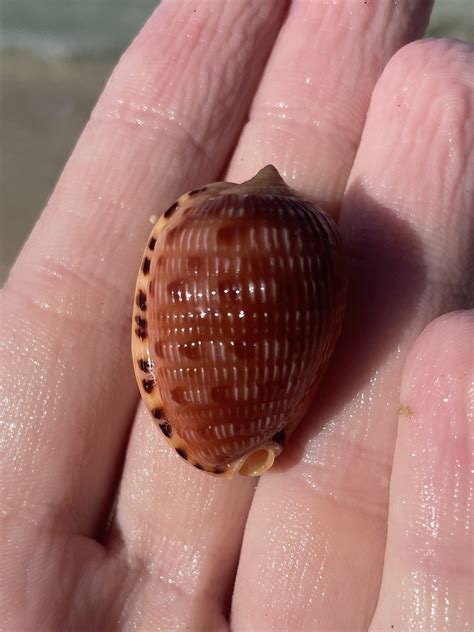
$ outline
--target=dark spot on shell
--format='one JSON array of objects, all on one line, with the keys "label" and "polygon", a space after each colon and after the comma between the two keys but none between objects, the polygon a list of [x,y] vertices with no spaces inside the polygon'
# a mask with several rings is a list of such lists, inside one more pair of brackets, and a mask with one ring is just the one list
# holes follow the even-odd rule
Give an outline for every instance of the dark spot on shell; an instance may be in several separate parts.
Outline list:
[{"label": "dark spot on shell", "polygon": [[147,320],[139,315],[135,315],[135,322],[139,325],[135,328],[135,332],[138,337],[142,340],[144,340],[147,336]]},{"label": "dark spot on shell", "polygon": [[254,386],[256,386],[257,399],[261,401],[271,401],[283,399],[288,385],[281,382],[268,382],[266,383],[258,383]]},{"label": "dark spot on shell", "polygon": [[233,400],[233,395],[232,390],[230,386],[225,385],[223,386],[216,386],[211,388],[211,398],[214,402],[219,403],[225,403]]},{"label": "dark spot on shell", "polygon": [[218,246],[226,246],[233,245],[237,238],[238,234],[238,227],[229,225],[228,226],[224,226],[218,229],[216,237],[217,242]]},{"label": "dark spot on shell", "polygon": [[234,302],[240,300],[242,295],[242,290],[240,285],[231,280],[221,280],[218,285],[219,296],[223,301]]},{"label": "dark spot on shell", "polygon": [[188,455],[185,449],[181,448],[176,448],[176,451],[179,456],[186,460],[188,459]]},{"label": "dark spot on shell", "polygon": [[147,306],[146,293],[141,290],[139,290],[137,294],[136,301],[137,306],[143,311],[146,311]]},{"label": "dark spot on shell", "polygon": [[170,394],[171,398],[175,403],[183,405],[192,403],[188,393],[186,389],[182,387],[176,387],[171,390]]},{"label": "dark spot on shell", "polygon": [[165,264],[166,260],[166,258],[164,255],[160,255],[158,258],[157,263],[158,268],[162,268]]},{"label": "dark spot on shell", "polygon": [[147,337],[147,331],[139,327],[135,328],[135,333],[140,340],[145,340]]},{"label": "dark spot on shell", "polygon": [[188,193],[189,197],[193,197],[197,195],[206,191],[207,187],[203,187],[191,191]]},{"label": "dark spot on shell", "polygon": [[246,359],[251,358],[255,355],[257,350],[256,343],[252,343],[245,340],[235,340],[233,346],[234,352],[236,356],[241,359]]},{"label": "dark spot on shell", "polygon": [[152,237],[149,242],[148,246],[151,251],[153,251],[155,247],[156,243],[156,238],[154,237]]},{"label": "dark spot on shell", "polygon": [[201,356],[201,351],[199,341],[191,341],[185,343],[179,344],[178,349],[180,355],[193,360],[197,359]]},{"label": "dark spot on shell", "polygon": [[189,274],[198,274],[202,269],[202,258],[197,256],[192,256],[194,257],[189,257],[187,260],[187,270]]},{"label": "dark spot on shell", "polygon": [[156,407],[158,408],[153,408],[151,412],[153,417],[156,419],[164,419],[165,415],[164,410],[163,408],[160,408]]},{"label": "dark spot on shell", "polygon": [[149,286],[148,290],[151,297],[154,297],[155,287],[155,285],[154,280],[151,280],[149,284]]},{"label": "dark spot on shell", "polygon": [[150,393],[153,391],[155,384],[155,383],[154,379],[144,379],[143,381],[142,379],[142,384],[145,391],[145,392]]},{"label": "dark spot on shell", "polygon": [[201,464],[197,463],[193,464],[195,468],[197,468],[199,470],[204,470],[204,468]]},{"label": "dark spot on shell", "polygon": [[273,441],[282,445],[285,443],[286,435],[285,437],[285,432],[286,431],[282,430],[278,432],[272,437],[272,439]]},{"label": "dark spot on shell", "polygon": [[177,279],[168,283],[167,288],[167,292],[171,299],[175,302],[181,302],[187,300],[186,291],[186,284],[184,280]]},{"label": "dark spot on shell", "polygon": [[142,270],[144,275],[148,275],[148,274],[150,270],[150,259],[147,257],[145,257],[143,261],[143,263]]},{"label": "dark spot on shell", "polygon": [[172,428],[168,421],[165,421],[161,423],[160,422],[159,426],[161,430],[166,437],[170,438],[172,434]]},{"label": "dark spot on shell", "polygon": [[154,346],[155,354],[156,352],[157,357],[162,358],[164,358],[164,343],[161,341],[157,341]]},{"label": "dark spot on shell", "polygon": [[146,373],[150,373],[152,372],[154,368],[154,364],[152,360],[148,359],[139,359],[138,362],[138,366],[141,371]]},{"label": "dark spot on shell", "polygon": [[178,207],[178,202],[176,202],[172,205],[165,211],[164,216],[166,219],[170,218]]}]

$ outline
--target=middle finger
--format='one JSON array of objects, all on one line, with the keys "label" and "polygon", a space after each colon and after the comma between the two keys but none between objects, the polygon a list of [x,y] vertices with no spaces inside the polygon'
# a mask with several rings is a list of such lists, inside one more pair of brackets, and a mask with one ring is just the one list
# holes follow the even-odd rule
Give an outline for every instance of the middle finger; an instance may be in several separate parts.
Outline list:
[{"label": "middle finger", "polygon": [[398,48],[423,34],[429,17],[432,0],[405,0],[402,4],[387,0],[364,2],[346,0],[330,3],[323,0],[295,0],[274,47],[252,107],[249,120],[241,136],[230,167],[230,177],[239,182],[253,176],[261,166],[273,162],[288,184],[316,199],[327,212],[337,213],[359,142],[373,87],[384,66]]}]

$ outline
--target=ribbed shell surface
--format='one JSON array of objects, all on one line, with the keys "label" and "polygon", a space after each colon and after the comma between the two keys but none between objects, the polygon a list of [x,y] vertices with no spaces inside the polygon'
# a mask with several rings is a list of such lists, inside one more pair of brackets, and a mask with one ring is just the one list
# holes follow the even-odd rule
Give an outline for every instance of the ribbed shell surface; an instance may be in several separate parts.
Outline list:
[{"label": "ribbed shell surface", "polygon": [[339,334],[344,310],[345,281],[340,241],[332,221],[322,212],[295,197],[226,194],[213,197],[178,210],[158,235],[150,263],[150,285],[147,310],[149,352],[166,419],[173,432],[178,435],[187,455],[206,469],[223,467],[276,435],[281,443],[306,410]]}]

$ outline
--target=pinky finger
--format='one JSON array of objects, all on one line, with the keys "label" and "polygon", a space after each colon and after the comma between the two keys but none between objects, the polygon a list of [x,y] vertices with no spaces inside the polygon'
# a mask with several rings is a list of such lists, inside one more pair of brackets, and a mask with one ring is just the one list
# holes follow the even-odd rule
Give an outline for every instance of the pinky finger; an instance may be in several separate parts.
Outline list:
[{"label": "pinky finger", "polygon": [[473,373],[474,310],[467,312],[455,312],[436,319],[420,336],[409,354],[402,379],[399,427],[392,475],[389,520],[384,572],[379,601],[370,631],[389,630],[451,630],[474,629],[474,609],[471,592],[474,576],[472,551],[473,541],[473,517],[471,504],[473,495],[473,457],[472,453],[474,420]]}]

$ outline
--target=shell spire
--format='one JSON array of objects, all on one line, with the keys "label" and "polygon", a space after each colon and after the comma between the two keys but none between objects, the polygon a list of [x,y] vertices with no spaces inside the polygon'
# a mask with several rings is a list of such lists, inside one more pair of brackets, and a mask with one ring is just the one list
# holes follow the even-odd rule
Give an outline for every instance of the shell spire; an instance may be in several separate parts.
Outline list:
[{"label": "shell spire", "polygon": [[261,169],[254,177],[249,180],[235,186],[233,193],[237,193],[241,194],[248,193],[258,193],[270,188],[273,191],[291,191],[282,178],[277,170],[273,165],[269,164]]}]

